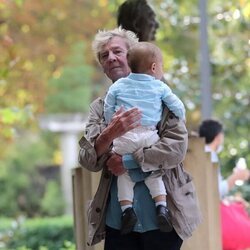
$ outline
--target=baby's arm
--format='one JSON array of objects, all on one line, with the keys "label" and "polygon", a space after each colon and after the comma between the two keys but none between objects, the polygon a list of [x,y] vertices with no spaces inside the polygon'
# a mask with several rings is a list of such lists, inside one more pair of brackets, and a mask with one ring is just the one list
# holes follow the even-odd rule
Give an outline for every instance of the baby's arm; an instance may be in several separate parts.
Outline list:
[{"label": "baby's arm", "polygon": [[113,92],[109,90],[105,98],[104,103],[104,113],[105,121],[108,125],[110,123],[115,112],[115,106],[116,100],[115,96]]},{"label": "baby's arm", "polygon": [[183,103],[172,91],[165,83],[161,86],[163,86],[163,92],[162,99],[164,103],[169,109],[171,111],[175,114],[175,116],[179,117],[180,119],[185,120],[185,108]]}]

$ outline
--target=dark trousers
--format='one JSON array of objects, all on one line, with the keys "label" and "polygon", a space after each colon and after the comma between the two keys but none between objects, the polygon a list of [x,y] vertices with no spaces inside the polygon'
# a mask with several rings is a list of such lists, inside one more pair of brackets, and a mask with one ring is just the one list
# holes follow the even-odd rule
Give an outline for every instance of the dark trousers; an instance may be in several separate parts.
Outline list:
[{"label": "dark trousers", "polygon": [[142,233],[133,232],[126,235],[121,235],[119,230],[116,230],[106,226],[106,234],[104,250],[180,250],[183,241],[177,234],[174,229],[170,233],[160,232],[159,230],[155,230]]}]

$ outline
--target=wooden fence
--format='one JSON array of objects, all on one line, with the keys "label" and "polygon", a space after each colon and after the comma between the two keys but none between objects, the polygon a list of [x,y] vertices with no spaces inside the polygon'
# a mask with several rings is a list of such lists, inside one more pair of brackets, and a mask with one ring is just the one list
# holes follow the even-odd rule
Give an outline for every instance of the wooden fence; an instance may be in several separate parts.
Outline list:
[{"label": "wooden fence", "polygon": [[[189,145],[187,154],[184,163],[186,169],[193,177],[203,217],[203,222],[194,233],[192,237],[184,242],[182,250],[222,250],[221,241],[220,216],[219,211],[218,177],[218,166],[211,163],[210,158],[210,154],[204,152],[204,139],[192,136],[189,139]],[[87,237],[87,229],[86,206],[87,203],[95,193],[100,176],[96,173],[92,173],[80,167],[79,167],[72,170],[72,171],[74,218],[74,226],[77,250],[103,250],[103,242],[94,246],[90,247],[86,245]]]}]

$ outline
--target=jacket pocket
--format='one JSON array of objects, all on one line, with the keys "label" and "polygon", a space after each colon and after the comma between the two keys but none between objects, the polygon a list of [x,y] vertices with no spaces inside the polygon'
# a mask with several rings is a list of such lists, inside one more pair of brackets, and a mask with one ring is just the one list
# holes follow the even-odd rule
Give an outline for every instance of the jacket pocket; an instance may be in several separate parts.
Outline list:
[{"label": "jacket pocket", "polygon": [[189,212],[190,214],[193,211],[188,209],[192,209],[193,205],[196,205],[196,202],[194,202],[195,194],[195,189],[192,181],[190,181],[172,191],[172,193],[173,201],[180,210],[184,210]]},{"label": "jacket pocket", "polygon": [[179,222],[181,225],[181,227],[186,228],[190,233],[192,232],[195,225],[200,222],[201,216],[199,206],[193,181],[190,181],[172,191],[172,195],[173,203],[176,208],[173,212],[173,216],[178,220],[177,218],[179,218]]}]

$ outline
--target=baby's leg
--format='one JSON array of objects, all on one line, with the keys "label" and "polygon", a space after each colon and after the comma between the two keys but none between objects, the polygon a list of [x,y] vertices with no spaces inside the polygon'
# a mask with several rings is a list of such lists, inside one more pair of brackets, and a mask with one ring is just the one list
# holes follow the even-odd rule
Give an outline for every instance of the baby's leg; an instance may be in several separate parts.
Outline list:
[{"label": "baby's leg", "polygon": [[164,183],[163,184],[162,176],[159,176],[151,175],[145,179],[145,183],[147,186],[153,199],[156,201],[154,202],[166,202],[166,195],[167,195]]},{"label": "baby's leg", "polygon": [[167,205],[166,202],[166,195],[159,195],[153,198],[155,202],[156,206],[161,204],[166,206]]},{"label": "baby's leg", "polygon": [[164,184],[162,180],[162,176],[157,176],[151,175],[145,179],[145,183],[149,189],[151,195],[155,202],[156,208],[157,217],[159,229],[164,232],[168,232],[172,231],[173,228],[171,223],[170,218],[169,212],[167,208],[166,195],[166,190]]},{"label": "baby's leg", "polygon": [[133,189],[135,184],[131,179],[127,173],[124,174],[118,177],[117,186],[118,184],[118,199],[120,203],[122,212],[121,225],[121,234],[126,234],[132,231],[137,221],[137,218],[132,206],[133,198]]},{"label": "baby's leg", "polygon": [[118,176],[117,184],[118,190],[118,201],[119,201],[123,211],[127,208],[124,208],[123,210],[123,206],[131,206],[132,208],[133,197],[134,195],[133,190],[135,183],[133,182],[127,172],[122,175]]}]

